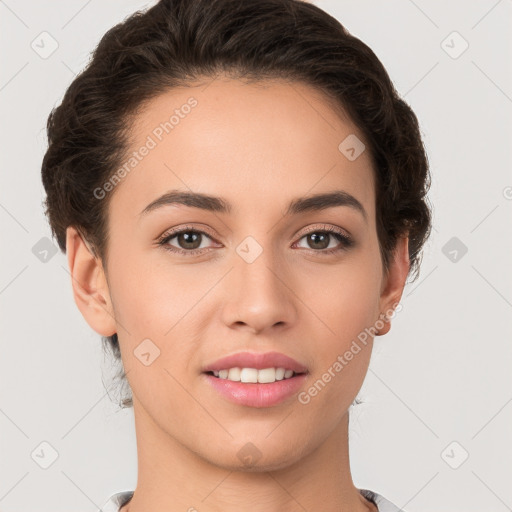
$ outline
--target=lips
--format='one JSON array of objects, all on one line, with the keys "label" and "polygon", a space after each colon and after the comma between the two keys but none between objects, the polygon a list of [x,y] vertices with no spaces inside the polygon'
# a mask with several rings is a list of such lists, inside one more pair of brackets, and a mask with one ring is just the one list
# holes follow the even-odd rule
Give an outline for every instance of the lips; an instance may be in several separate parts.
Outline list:
[{"label": "lips", "polygon": [[307,367],[294,359],[282,353],[276,352],[257,353],[251,352],[240,352],[219,359],[210,364],[208,364],[202,369],[203,373],[222,370],[236,367],[245,368],[264,369],[273,367],[276,368],[283,368],[293,370],[296,374],[308,373]]},{"label": "lips", "polygon": [[238,406],[243,406],[255,408],[269,408],[277,406],[289,400],[303,388],[308,377],[306,373],[296,375],[290,378],[270,383],[248,383],[236,382],[225,379],[221,379],[207,373],[201,375],[207,384],[222,398]]}]

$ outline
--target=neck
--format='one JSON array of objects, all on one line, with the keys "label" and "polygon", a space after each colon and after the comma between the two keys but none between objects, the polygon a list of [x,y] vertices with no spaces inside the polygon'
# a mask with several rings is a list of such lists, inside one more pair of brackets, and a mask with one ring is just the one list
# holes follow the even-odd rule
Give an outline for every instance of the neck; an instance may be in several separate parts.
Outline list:
[{"label": "neck", "polygon": [[316,510],[320,508],[325,512],[377,512],[377,507],[365,499],[353,484],[349,466],[348,439],[348,411],[343,417],[338,426],[325,441],[312,452],[301,454],[292,464],[250,470],[242,467],[221,467],[191,451],[157,426],[133,396],[138,455],[138,481],[133,497],[128,504],[121,508],[121,512],[141,512],[149,510],[219,512],[233,512],[243,510],[254,512],[295,512],[299,510]]}]

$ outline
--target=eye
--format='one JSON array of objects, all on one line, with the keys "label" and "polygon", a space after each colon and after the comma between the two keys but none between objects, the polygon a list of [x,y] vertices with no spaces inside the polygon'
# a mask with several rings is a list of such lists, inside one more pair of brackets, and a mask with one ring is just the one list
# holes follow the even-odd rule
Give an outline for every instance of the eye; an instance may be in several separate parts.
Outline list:
[{"label": "eye", "polygon": [[[187,226],[182,229],[164,233],[157,241],[158,245],[171,252],[184,255],[191,256],[206,252],[212,248],[204,245],[205,239],[213,240],[213,237],[207,232]],[[305,248],[323,255],[329,255],[339,251],[346,250],[354,245],[353,239],[344,233],[341,229],[326,225],[322,225],[322,229],[311,230],[300,237],[299,242],[305,238],[310,247]],[[330,248],[331,242],[335,240],[339,243]],[[169,243],[175,239],[178,246]]]},{"label": "eye", "polygon": [[[309,232],[302,236],[300,240],[305,239],[309,246],[305,249],[311,249],[315,252],[327,255],[343,250],[346,250],[354,245],[354,241],[341,230],[332,226],[323,226],[321,230],[317,229]],[[337,245],[331,246],[331,242],[335,241],[339,241]]]},{"label": "eye", "polygon": [[[158,239],[158,245],[163,246],[163,248],[172,252],[189,255],[199,252],[204,252],[204,249],[208,249],[208,247],[201,247],[205,237],[212,239],[205,231],[198,230],[191,227],[186,227],[182,229],[173,231],[171,233],[167,232]],[[179,246],[176,247],[168,243],[175,238]]]}]

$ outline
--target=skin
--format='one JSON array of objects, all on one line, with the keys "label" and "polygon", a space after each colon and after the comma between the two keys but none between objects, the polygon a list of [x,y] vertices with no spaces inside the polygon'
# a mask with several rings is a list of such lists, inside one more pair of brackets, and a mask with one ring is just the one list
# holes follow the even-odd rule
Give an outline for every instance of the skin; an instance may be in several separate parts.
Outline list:
[{"label": "skin", "polygon": [[[193,95],[199,104],[117,185],[109,203],[109,257],[106,270],[73,227],[67,229],[67,250],[75,301],[88,324],[103,337],[118,333],[124,367],[133,393],[138,455],[138,480],[133,499],[121,511],[141,512],[149,510],[219,512],[288,512],[321,510],[328,512],[377,510],[375,506],[361,496],[352,480],[349,463],[348,412],[367,374],[373,339],[305,406],[294,396],[277,406],[262,408],[240,406],[227,401],[208,385],[201,372],[203,366],[221,357],[244,350],[256,352],[279,350],[307,366],[309,374],[302,390],[307,390],[350,346],[356,337],[399,303],[409,268],[407,237],[400,240],[388,275],[383,272],[376,230],[374,177],[368,150],[351,162],[337,148],[350,133],[363,137],[348,118],[342,119],[320,92],[304,84],[270,81],[250,85],[225,77],[206,84],[171,90],[152,100],[134,122],[132,151],[138,149],[155,128]],[[224,197],[234,206],[230,214],[209,212],[187,206],[165,206],[141,217],[139,213],[153,200],[173,188]],[[344,206],[285,217],[283,213],[291,200],[305,195],[342,189],[359,199],[368,214],[367,222],[357,210]],[[173,254],[155,241],[171,228],[189,226],[199,229],[209,228],[213,236],[202,235],[201,247],[211,248],[196,256]],[[326,256],[306,235],[320,231],[327,225],[345,230],[355,241],[354,246]],[[247,236],[252,236],[264,251],[249,265],[235,250]],[[160,355],[147,367],[133,353],[147,337],[160,349]],[[262,453],[255,465],[246,468],[236,453],[249,441]],[[191,251],[178,237],[166,244]],[[386,334],[391,326],[388,320],[378,334]],[[332,236],[328,248],[341,246]]]}]

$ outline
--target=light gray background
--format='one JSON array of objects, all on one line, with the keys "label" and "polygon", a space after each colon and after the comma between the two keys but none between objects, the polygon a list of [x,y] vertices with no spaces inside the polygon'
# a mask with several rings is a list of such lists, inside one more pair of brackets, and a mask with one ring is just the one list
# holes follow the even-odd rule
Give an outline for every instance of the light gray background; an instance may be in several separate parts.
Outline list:
[{"label": "light gray background", "polygon": [[[394,320],[389,335],[376,338],[369,373],[359,396],[366,402],[352,412],[350,439],[353,476],[356,486],[374,489],[408,512],[444,511],[497,512],[512,510],[512,371],[512,270],[512,177],[511,173],[512,97],[512,0],[443,1],[317,0],[316,4],[336,17],[353,33],[372,48],[387,69],[397,88],[419,117],[434,180],[429,198],[434,205],[434,231],[425,249],[420,279],[405,289],[401,311]],[[59,252],[43,263],[33,252],[34,245],[51,234],[41,207],[44,194],[40,177],[41,160],[46,149],[45,124],[51,108],[58,104],[76,73],[82,69],[103,33],[130,13],[154,3],[131,0],[64,0],[48,2],[0,0],[1,73],[0,77],[1,135],[0,223],[1,227],[0,324],[0,512],[96,511],[112,493],[136,487],[137,461],[132,409],[119,411],[106,394],[110,374],[100,347],[100,337],[85,323],[73,300],[66,256]],[[59,43],[56,51],[44,60],[30,46],[45,30]],[[467,253],[452,261],[450,242],[467,246]],[[59,456],[47,470],[40,466],[54,449]],[[462,48],[463,38],[470,46],[454,59]]]}]

